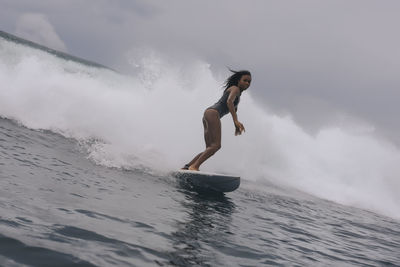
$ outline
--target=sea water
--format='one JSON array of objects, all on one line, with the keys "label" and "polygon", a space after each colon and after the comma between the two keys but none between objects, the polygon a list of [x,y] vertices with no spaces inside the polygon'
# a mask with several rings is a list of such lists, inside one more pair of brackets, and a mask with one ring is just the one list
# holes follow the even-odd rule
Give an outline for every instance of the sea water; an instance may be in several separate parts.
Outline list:
[{"label": "sea water", "polygon": [[251,89],[243,94],[238,115],[248,131],[242,136],[234,137],[231,120],[223,118],[223,148],[208,162],[203,165],[203,169],[216,172],[229,172],[243,176],[240,189],[225,195],[201,194],[180,186],[169,173],[185,163],[203,148],[201,116],[204,108],[212,104],[221,94],[220,87],[226,75],[212,73],[208,65],[202,61],[179,64],[154,53],[130,59],[137,68],[135,75],[121,75],[109,69],[63,57],[0,36],[0,265],[13,266],[97,265],[140,266],[217,266],[221,265],[240,266],[280,265],[317,266],[363,266],[400,265],[400,215],[399,150],[389,142],[374,136],[373,129],[358,126],[346,127],[332,126],[312,135],[306,132],[289,117],[277,116],[254,100]]}]

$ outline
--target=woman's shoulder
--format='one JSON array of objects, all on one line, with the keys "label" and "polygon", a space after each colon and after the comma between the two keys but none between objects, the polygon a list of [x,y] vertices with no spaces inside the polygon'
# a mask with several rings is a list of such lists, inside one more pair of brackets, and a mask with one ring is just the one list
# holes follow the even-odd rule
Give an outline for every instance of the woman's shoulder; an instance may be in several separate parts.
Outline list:
[{"label": "woman's shoulder", "polygon": [[229,87],[224,91],[226,92],[232,93],[230,92],[232,92],[236,94],[240,94],[240,90],[238,86],[234,85],[233,85]]}]

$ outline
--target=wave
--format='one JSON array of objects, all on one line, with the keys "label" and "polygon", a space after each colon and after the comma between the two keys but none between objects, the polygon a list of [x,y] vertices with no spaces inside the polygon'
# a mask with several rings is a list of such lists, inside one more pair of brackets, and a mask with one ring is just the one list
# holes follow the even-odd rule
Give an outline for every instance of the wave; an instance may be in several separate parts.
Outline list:
[{"label": "wave", "polygon": [[[214,74],[207,63],[200,61],[182,64],[169,60],[155,52],[147,52],[130,60],[138,71],[132,76],[121,75],[112,70],[66,57],[59,57],[45,50],[0,37],[0,116],[16,120],[31,129],[47,129],[77,140],[88,151],[88,157],[98,164],[110,167],[133,169],[146,168],[156,171],[165,172],[178,168],[204,149],[201,118],[204,108],[214,103],[222,93],[219,89],[226,76]],[[375,137],[371,129],[354,130],[357,125],[351,127],[334,126],[322,129],[316,134],[309,134],[288,116],[280,116],[268,112],[266,107],[255,101],[250,89],[243,96],[238,115],[248,131],[238,138],[233,135],[234,130],[230,118],[224,118],[222,122],[223,139],[222,149],[210,160],[203,165],[204,170],[238,173],[245,179],[254,181],[261,189],[265,181],[290,186],[326,199],[375,211],[400,219],[400,183],[398,177],[400,170],[400,152],[392,143]]]}]

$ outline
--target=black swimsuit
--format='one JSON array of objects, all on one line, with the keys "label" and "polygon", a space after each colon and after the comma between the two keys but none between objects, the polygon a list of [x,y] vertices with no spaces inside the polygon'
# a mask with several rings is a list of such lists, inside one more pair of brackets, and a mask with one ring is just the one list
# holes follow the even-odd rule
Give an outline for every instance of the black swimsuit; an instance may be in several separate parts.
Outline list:
[{"label": "black swimsuit", "polygon": [[[229,113],[229,109],[227,103],[227,102],[230,92],[231,91],[225,90],[221,98],[213,105],[208,108],[209,109],[214,109],[218,111],[220,118]],[[241,92],[240,95],[235,97],[234,103],[235,111],[237,111],[237,108],[240,101],[240,98]]]}]

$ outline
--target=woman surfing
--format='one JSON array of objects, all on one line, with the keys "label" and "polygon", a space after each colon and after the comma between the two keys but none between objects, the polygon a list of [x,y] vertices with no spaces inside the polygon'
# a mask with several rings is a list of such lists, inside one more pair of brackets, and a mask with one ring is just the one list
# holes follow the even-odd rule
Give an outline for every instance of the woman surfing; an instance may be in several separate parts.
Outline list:
[{"label": "woman surfing", "polygon": [[237,113],[237,108],[240,101],[240,98],[243,91],[247,90],[251,83],[251,74],[248,70],[237,71],[229,70],[233,73],[226,81],[224,87],[225,89],[221,98],[216,103],[205,110],[203,118],[204,134],[206,149],[197,155],[187,164],[182,169],[198,171],[201,164],[218,151],[221,147],[221,118],[225,115],[229,113],[231,114],[235,128],[235,135],[241,135],[245,130],[243,124],[238,120]]}]

